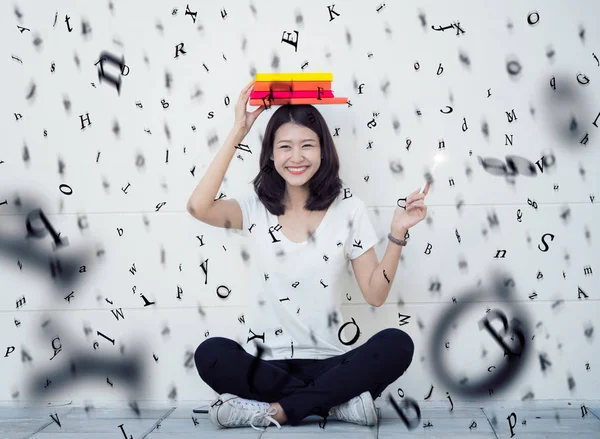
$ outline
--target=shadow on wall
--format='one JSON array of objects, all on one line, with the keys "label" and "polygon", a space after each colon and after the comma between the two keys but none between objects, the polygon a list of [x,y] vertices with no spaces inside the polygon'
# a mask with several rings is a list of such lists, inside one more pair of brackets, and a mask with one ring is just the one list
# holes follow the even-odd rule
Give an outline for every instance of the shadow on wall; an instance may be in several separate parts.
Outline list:
[{"label": "shadow on wall", "polygon": [[[39,203],[29,203],[24,207],[19,199],[14,203],[18,207],[16,214],[24,218],[26,233],[21,236],[12,236],[0,230],[0,256],[12,261],[17,260],[20,269],[24,264],[39,277],[48,276],[47,284],[53,294],[52,300],[69,302],[74,293],[62,297],[65,290],[74,290],[84,279],[92,258],[90,249],[82,248],[68,252],[69,240],[56,230],[41,208],[37,207]],[[132,348],[128,354],[124,354],[122,345],[120,356],[100,355],[91,355],[88,345],[76,347],[73,341],[69,341],[64,345],[67,353],[56,359],[64,347],[60,337],[56,335],[51,342],[54,355],[50,358],[51,364],[44,369],[38,369],[34,376],[27,380],[22,399],[45,400],[75,384],[81,385],[90,378],[106,378],[109,385],[119,384],[120,388],[128,389],[130,401],[135,401],[145,386],[143,380],[143,359],[148,355],[141,346],[141,341],[130,341]],[[45,314],[39,335],[44,343],[48,342],[48,334],[61,334],[63,339],[68,339],[70,331],[61,325],[61,320],[50,311]],[[48,252],[33,242],[42,240],[50,236],[52,251]],[[33,363],[33,358],[25,349],[21,347],[21,361]],[[78,225],[83,231],[87,226],[85,216],[78,218]],[[23,296],[16,301],[17,310],[26,303],[26,297]],[[95,335],[101,336],[115,345],[115,341],[99,331]],[[5,358],[15,351],[15,346],[9,346],[5,354]],[[88,327],[83,327],[86,335],[94,331]],[[22,324],[16,317],[13,321],[17,327]],[[11,397],[19,398],[20,394],[17,390]],[[101,250],[96,253],[97,258],[105,252]],[[48,309],[58,308],[48,303]],[[135,403],[134,411],[139,412]]]}]

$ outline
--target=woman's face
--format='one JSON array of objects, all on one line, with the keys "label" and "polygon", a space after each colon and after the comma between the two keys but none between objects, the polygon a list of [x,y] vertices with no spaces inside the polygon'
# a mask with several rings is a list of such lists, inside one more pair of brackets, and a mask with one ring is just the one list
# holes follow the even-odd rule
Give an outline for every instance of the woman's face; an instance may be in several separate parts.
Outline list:
[{"label": "woman's face", "polygon": [[[272,159],[273,159],[275,168],[285,181],[288,186],[304,186],[319,169],[321,161],[321,149],[318,135],[312,130],[306,127],[289,122],[280,126],[275,134]],[[295,174],[290,171],[289,167],[307,167],[301,174]]]}]

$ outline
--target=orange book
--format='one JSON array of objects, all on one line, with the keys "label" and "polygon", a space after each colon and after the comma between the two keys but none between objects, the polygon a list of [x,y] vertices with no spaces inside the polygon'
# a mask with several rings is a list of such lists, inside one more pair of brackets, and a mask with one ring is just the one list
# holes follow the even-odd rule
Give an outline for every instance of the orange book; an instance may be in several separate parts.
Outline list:
[{"label": "orange book", "polygon": [[264,99],[250,99],[249,106],[264,106],[266,102],[266,106],[273,105],[284,105],[289,104],[294,105],[309,104],[313,105],[334,104],[344,104],[348,102],[348,97],[335,97],[333,98],[324,98],[320,99],[314,98],[291,98],[275,99],[271,101],[267,99],[263,100]]}]

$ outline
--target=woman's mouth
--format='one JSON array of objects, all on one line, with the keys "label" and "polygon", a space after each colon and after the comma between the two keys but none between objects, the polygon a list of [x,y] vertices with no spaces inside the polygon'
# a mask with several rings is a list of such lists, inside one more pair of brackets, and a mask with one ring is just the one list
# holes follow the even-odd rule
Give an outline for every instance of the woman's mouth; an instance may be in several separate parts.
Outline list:
[{"label": "woman's mouth", "polygon": [[291,167],[286,168],[289,172],[295,175],[299,175],[303,173],[307,168],[308,170],[308,166],[304,166],[306,167],[294,168],[289,168]]}]

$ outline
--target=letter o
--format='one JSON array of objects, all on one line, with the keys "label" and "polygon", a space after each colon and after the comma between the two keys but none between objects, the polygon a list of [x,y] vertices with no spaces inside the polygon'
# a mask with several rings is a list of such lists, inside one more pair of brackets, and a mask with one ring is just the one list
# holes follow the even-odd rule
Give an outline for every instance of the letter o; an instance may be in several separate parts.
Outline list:
[{"label": "letter o", "polygon": [[[61,184],[59,187],[59,189],[63,194],[67,195],[71,195],[73,193],[72,189],[69,185],[65,184]],[[70,192],[66,193],[68,192],[63,191],[63,188],[68,188]]]},{"label": "letter o", "polygon": [[[221,286],[217,287],[217,295],[221,298],[226,298],[230,295],[231,291],[230,289],[223,285],[219,285]],[[219,293],[219,291],[221,288],[225,288],[228,292],[227,295],[224,296]]]},{"label": "letter o", "polygon": [[520,72],[522,68],[519,62],[515,60],[514,60],[507,62],[507,70],[509,74],[514,75],[518,75]]},{"label": "letter o", "polygon": [[[550,155],[544,155],[542,159],[542,161],[543,165],[549,168],[550,167],[554,166],[554,165],[556,161],[555,157],[553,153],[548,154]],[[548,158],[551,158],[551,161],[548,160]]]},{"label": "letter o", "polygon": [[[534,11],[528,15],[527,20],[530,25],[534,25],[538,23],[539,21],[539,15],[537,11]],[[535,15],[536,16],[536,20],[534,21],[532,21],[531,17]]]},{"label": "letter o", "polygon": [[[355,318],[351,318],[352,322],[348,322],[343,324],[340,328],[338,332],[338,338],[341,343],[347,346],[347,345],[351,345],[355,343],[358,339],[360,335],[360,330],[354,319]],[[343,330],[345,326],[350,325],[348,324],[352,324],[355,325],[357,329],[356,334],[349,342],[345,342],[341,339],[341,335]]]}]

